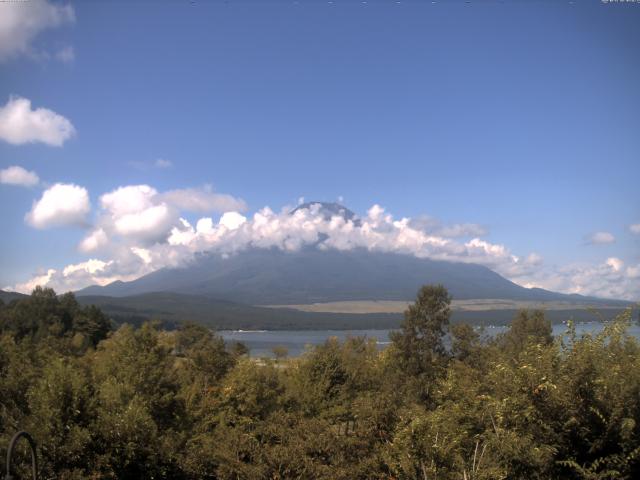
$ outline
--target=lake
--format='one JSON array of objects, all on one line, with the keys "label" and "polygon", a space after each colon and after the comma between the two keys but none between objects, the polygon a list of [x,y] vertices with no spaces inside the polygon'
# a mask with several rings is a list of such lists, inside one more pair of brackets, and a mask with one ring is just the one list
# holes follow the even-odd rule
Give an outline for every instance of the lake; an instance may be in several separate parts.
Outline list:
[{"label": "lake", "polygon": [[[379,347],[383,348],[390,343],[389,338],[390,330],[321,330],[317,331],[309,330],[255,331],[223,331],[217,332],[227,341],[240,341],[249,348],[251,357],[273,357],[272,349],[276,346],[283,346],[287,348],[290,357],[302,355],[308,345],[318,345],[324,343],[329,337],[336,337],[341,341],[350,336],[364,336],[377,339]],[[579,335],[585,333],[598,333],[604,325],[599,322],[576,323],[576,330]],[[485,328],[485,335],[493,336],[504,331],[508,327],[500,326]],[[552,327],[554,336],[563,334],[566,330],[566,324],[557,324]],[[629,329],[629,333],[640,339],[640,325],[634,322]]]}]

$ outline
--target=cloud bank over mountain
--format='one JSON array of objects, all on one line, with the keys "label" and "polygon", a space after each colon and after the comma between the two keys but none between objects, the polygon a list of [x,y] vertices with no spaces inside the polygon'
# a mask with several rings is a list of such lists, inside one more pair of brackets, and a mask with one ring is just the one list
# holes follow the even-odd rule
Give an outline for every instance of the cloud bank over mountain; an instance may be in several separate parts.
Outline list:
[{"label": "cloud bank over mountain", "polygon": [[[104,285],[116,280],[131,280],[161,268],[184,265],[193,260],[198,252],[210,252],[226,255],[234,255],[251,248],[274,248],[286,251],[296,251],[311,245],[321,250],[334,249],[345,251],[362,248],[372,251],[397,253],[438,260],[473,263],[485,265],[518,284],[528,287],[542,287],[560,292],[628,299],[640,298],[640,265],[626,265],[618,258],[608,258],[599,264],[545,265],[543,258],[536,253],[516,254],[505,245],[482,239],[487,230],[474,224],[442,225],[439,221],[395,217],[378,204],[371,206],[364,216],[354,219],[338,214],[328,214],[319,203],[300,210],[287,205],[277,212],[266,206],[250,215],[241,213],[247,207],[243,201],[230,195],[214,193],[209,187],[173,190],[163,193],[148,185],[132,185],[118,188],[101,196],[95,223],[78,245],[79,251],[93,256],[87,261],[41,272],[28,281],[14,286],[15,291],[28,291],[38,284],[45,284],[62,291],[79,289],[92,284]],[[185,218],[184,212],[202,213],[207,211],[220,212],[220,217],[202,216],[192,223]],[[41,223],[46,225],[50,219],[42,214]]]}]

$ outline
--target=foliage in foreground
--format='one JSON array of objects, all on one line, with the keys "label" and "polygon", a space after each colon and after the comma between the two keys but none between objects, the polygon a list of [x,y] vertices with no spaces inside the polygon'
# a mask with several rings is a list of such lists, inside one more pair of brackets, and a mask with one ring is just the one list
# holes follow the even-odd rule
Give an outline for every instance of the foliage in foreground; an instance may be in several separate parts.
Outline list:
[{"label": "foliage in foreground", "polygon": [[[23,428],[33,433],[40,447],[42,478],[271,479],[640,479],[640,345],[626,331],[630,321],[630,312],[607,325],[599,335],[578,337],[570,323],[565,336],[554,339],[542,312],[520,311],[508,332],[495,340],[483,340],[473,327],[449,324],[449,296],[442,286],[424,286],[389,348],[379,352],[373,339],[352,338],[342,343],[333,338],[299,358],[260,362],[247,358],[240,345],[229,346],[208,330],[190,323],[170,334],[149,323],[137,329],[125,325],[113,332],[99,310],[78,306],[72,295],[57,296],[50,290],[37,289],[30,298],[0,306],[0,444],[5,448],[12,433]],[[442,338],[447,331],[452,335],[449,347]]]}]

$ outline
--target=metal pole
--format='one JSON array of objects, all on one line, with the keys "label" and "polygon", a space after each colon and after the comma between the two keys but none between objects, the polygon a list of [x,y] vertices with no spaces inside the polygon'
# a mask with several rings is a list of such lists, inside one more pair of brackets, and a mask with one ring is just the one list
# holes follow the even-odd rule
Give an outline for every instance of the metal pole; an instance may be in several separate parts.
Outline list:
[{"label": "metal pole", "polygon": [[28,442],[31,450],[32,466],[32,476],[33,480],[37,480],[37,472],[38,470],[37,463],[36,444],[31,435],[24,431],[20,431],[13,436],[11,440],[7,451],[6,466],[6,474],[3,480],[13,480],[14,478],[11,474],[11,462],[15,445],[20,437],[24,437]]}]

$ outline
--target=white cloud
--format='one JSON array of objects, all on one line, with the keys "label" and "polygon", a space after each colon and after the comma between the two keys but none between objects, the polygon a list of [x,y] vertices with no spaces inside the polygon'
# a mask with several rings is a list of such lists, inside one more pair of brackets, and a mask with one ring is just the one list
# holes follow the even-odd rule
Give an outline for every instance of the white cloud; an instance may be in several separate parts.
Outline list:
[{"label": "white cloud", "polygon": [[587,238],[588,243],[595,245],[601,245],[614,243],[615,239],[614,235],[608,232],[596,232],[592,234]]},{"label": "white cloud", "polygon": [[27,170],[19,166],[11,166],[0,171],[0,183],[5,184],[23,186],[29,187],[37,185],[40,181],[38,176],[35,172]]},{"label": "white cloud", "polygon": [[[85,237],[78,246],[80,251],[85,252],[108,251],[117,245],[125,245],[129,248],[164,242],[173,230],[179,230],[188,222],[180,217],[180,211],[198,211],[203,212],[233,210],[239,207],[245,208],[244,202],[229,195],[213,193],[210,188],[189,188],[160,193],[154,188],[145,184],[120,187],[101,196],[100,201],[101,211],[98,217],[96,229]],[[230,212],[225,217],[224,223],[230,228],[241,223],[240,214]]]},{"label": "white cloud", "polygon": [[227,194],[214,193],[209,185],[202,188],[189,188],[172,190],[162,194],[161,198],[177,208],[181,210],[200,213],[235,211],[242,211],[246,210],[246,205],[244,201]]},{"label": "white cloud", "polygon": [[[546,265],[538,253],[516,255],[507,246],[475,237],[465,241],[437,235],[416,226],[416,222],[408,218],[396,219],[378,205],[373,205],[365,216],[354,222],[339,216],[327,217],[325,212],[313,207],[290,214],[291,206],[276,212],[266,207],[248,216],[236,211],[226,212],[218,218],[202,217],[193,225],[179,214],[177,209],[169,204],[166,197],[146,184],[121,188],[102,196],[101,201],[104,212],[97,230],[87,236],[79,247],[85,252],[101,249],[106,256],[104,260],[108,265],[92,274],[83,269],[76,274],[63,276],[58,272],[51,276],[50,284],[64,286],[76,285],[80,288],[93,283],[104,284],[115,279],[128,280],[161,268],[182,265],[193,260],[200,251],[230,255],[252,248],[276,248],[291,252],[312,244],[321,249],[347,250],[361,248],[373,251],[402,253],[422,258],[481,264],[524,286],[536,286],[562,292],[615,298],[640,299],[640,265],[625,265],[621,259],[612,257],[599,264],[578,264],[561,267]],[[143,231],[155,231],[153,236],[142,235]]]},{"label": "white cloud", "polygon": [[615,257],[611,257],[606,260],[605,264],[609,267],[613,269],[613,271],[618,272],[623,268],[624,264],[624,262],[620,259]]},{"label": "white cloud", "polygon": [[242,215],[236,212],[226,212],[221,216],[219,223],[223,226],[230,230],[235,230],[245,223],[246,223],[247,219]]},{"label": "white cloud", "polygon": [[103,228],[99,228],[89,233],[81,242],[79,246],[79,251],[86,253],[97,251],[108,244],[108,238]]},{"label": "white cloud", "polygon": [[97,272],[103,271],[109,264],[108,262],[104,262],[100,260],[95,259],[91,259],[87,261],[77,264],[70,265],[64,268],[62,272],[64,276],[68,277],[78,272],[85,272],[89,274],[94,274]]},{"label": "white cloud", "polygon": [[172,167],[173,165],[171,161],[165,159],[159,158],[154,162],[154,166],[157,168],[162,169],[166,169]]},{"label": "white cloud", "polygon": [[38,286],[50,286],[52,279],[57,270],[54,269],[49,269],[43,273],[37,274],[29,280],[23,283],[17,284],[11,287],[5,287],[5,290],[10,291],[15,291],[23,293],[29,293]]},{"label": "white cloud", "polygon": [[25,98],[12,96],[4,106],[0,108],[0,139],[14,145],[39,142],[54,146],[60,146],[75,134],[75,129],[68,119],[50,110],[43,108],[31,109],[31,101]]},{"label": "white cloud", "polygon": [[534,286],[567,293],[575,293],[583,295],[636,301],[640,300],[640,264],[627,266],[620,258],[611,257],[598,264],[573,264],[547,269],[541,269],[531,274],[527,282],[521,283],[529,287]]},{"label": "white cloud", "polygon": [[30,0],[28,1],[9,1],[0,3],[0,62],[22,55],[28,55],[34,57],[48,56],[48,52],[39,52],[33,45],[34,39],[44,30],[56,28],[75,22],[75,14],[72,5],[53,4],[43,0]]},{"label": "white cloud", "polygon": [[322,249],[332,248],[343,250],[362,248],[377,251],[399,252],[438,259],[481,263],[505,270],[523,271],[541,262],[540,256],[520,258],[510,253],[506,247],[489,243],[476,238],[464,244],[445,238],[432,235],[412,227],[410,219],[395,220],[378,205],[374,205],[369,211],[367,216],[355,223],[337,215],[327,219],[317,208],[298,210],[292,216],[288,207],[277,213],[266,207],[250,217],[246,217],[237,212],[226,212],[216,224],[211,217],[200,218],[195,228],[183,218],[174,228],[168,238],[169,245],[183,248],[186,255],[200,251],[209,251],[228,254],[251,248],[279,248],[283,250],[296,250],[306,245],[315,244]]},{"label": "white cloud", "polygon": [[147,208],[139,212],[125,214],[119,217],[114,220],[115,231],[122,236],[135,236],[154,239],[160,237],[170,229],[172,221],[172,212],[167,205],[163,204]]},{"label": "white cloud", "polygon": [[147,185],[135,185],[122,187],[101,196],[100,201],[104,213],[100,221],[102,229],[110,235],[116,234],[125,237],[129,237],[146,242],[158,241],[167,235],[171,228],[178,218],[178,213],[166,203],[159,201],[158,192],[153,188]]},{"label": "white cloud", "polygon": [[69,265],[60,270],[52,269],[48,269],[45,273],[37,275],[27,282],[21,283],[9,288],[11,290],[23,293],[29,293],[37,286],[44,286],[54,288],[57,293],[61,293],[79,289],[88,284],[96,284],[105,285],[117,279],[119,276],[109,276],[110,270],[114,263],[112,260],[107,262],[97,259],[90,259],[84,262]]},{"label": "white cloud", "polygon": [[[188,245],[193,239],[195,235],[195,231],[189,222],[183,218],[179,218],[180,226],[174,226],[167,240],[169,244],[173,246],[184,245]],[[203,221],[202,218],[199,222]],[[211,223],[211,219],[206,219],[209,220]]]},{"label": "white cloud", "polygon": [[629,226],[629,230],[634,234],[636,234],[640,235],[640,223],[636,224],[633,224]]},{"label": "white cloud", "polygon": [[148,265],[148,264],[152,263],[152,256],[150,250],[143,248],[135,247],[131,247],[131,251],[139,257],[144,263]]},{"label": "white cloud", "polygon": [[116,218],[125,214],[139,212],[153,205],[153,199],[157,194],[157,190],[147,185],[136,185],[130,186],[120,187],[100,197],[100,201],[102,208],[106,210]]},{"label": "white cloud", "polygon": [[56,226],[73,225],[83,225],[86,217],[90,210],[90,204],[88,192],[85,188],[72,184],[64,184],[58,183],[45,190],[40,200],[34,202],[31,210],[25,217],[26,222],[35,228],[42,229]]}]

